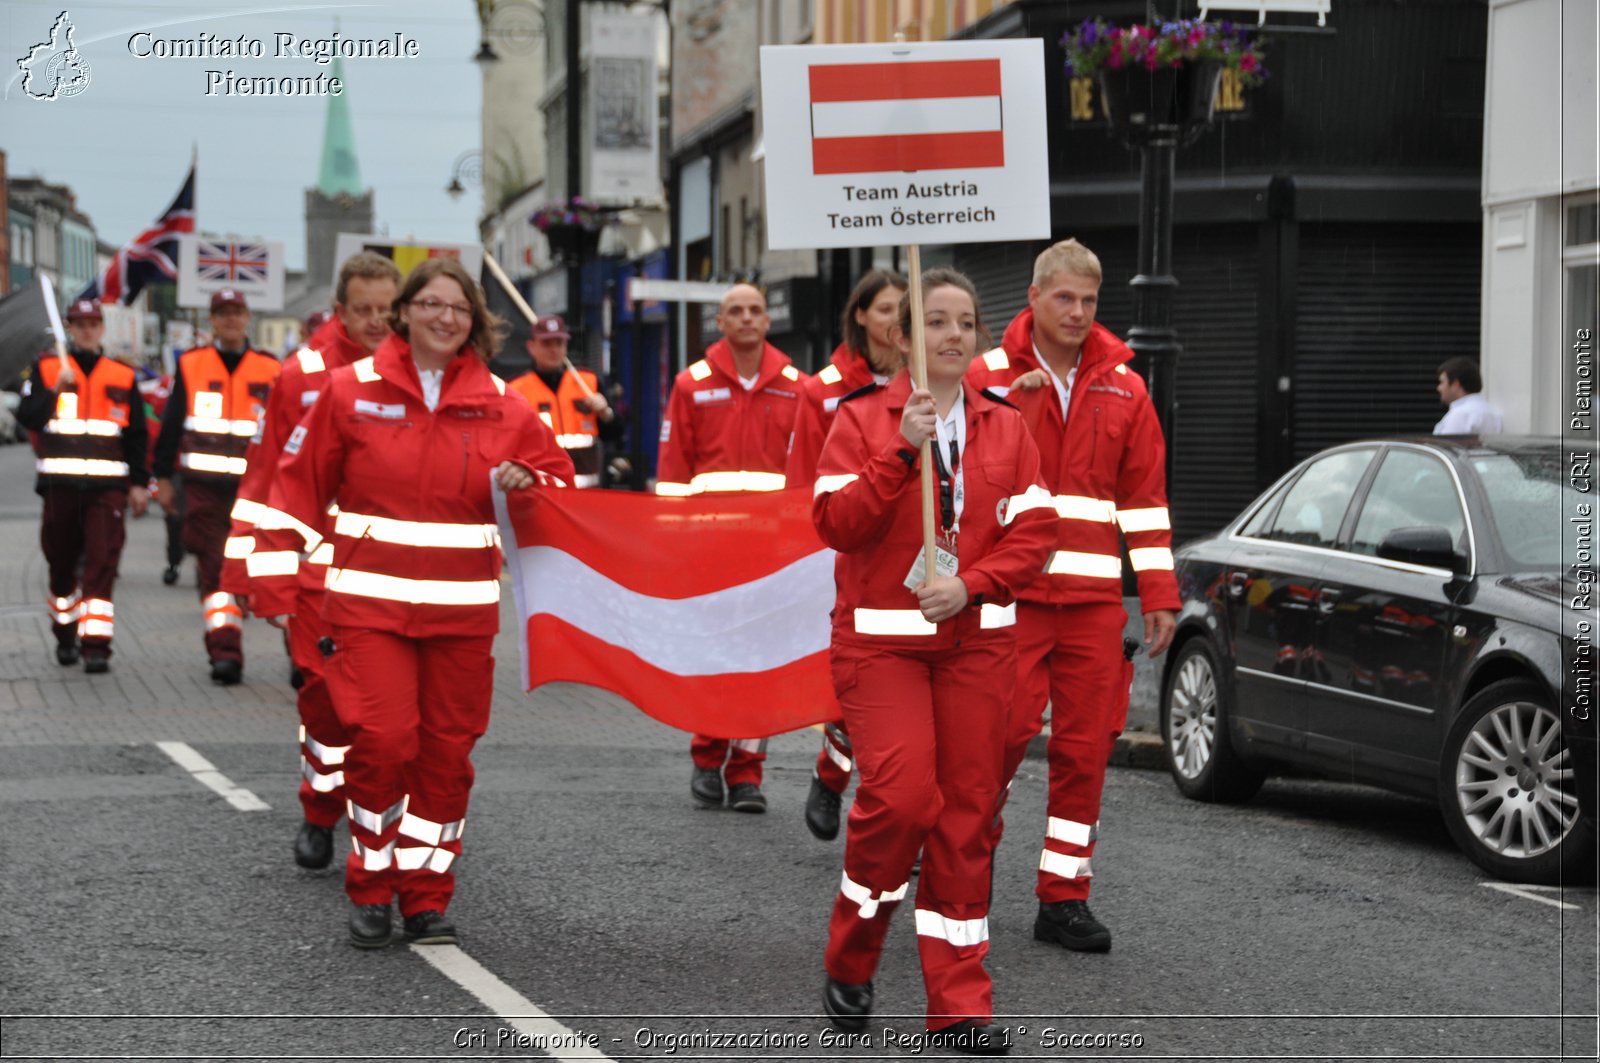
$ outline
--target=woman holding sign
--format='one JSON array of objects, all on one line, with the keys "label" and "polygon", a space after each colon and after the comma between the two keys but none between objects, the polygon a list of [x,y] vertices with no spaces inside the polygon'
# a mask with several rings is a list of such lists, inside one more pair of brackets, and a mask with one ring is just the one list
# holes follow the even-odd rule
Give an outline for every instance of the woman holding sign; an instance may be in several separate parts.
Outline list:
[{"label": "woman holding sign", "polygon": [[[1014,679],[1013,593],[1041,572],[1055,532],[1052,500],[1038,483],[1039,458],[1018,412],[963,383],[982,329],[975,290],[965,275],[941,268],[921,277],[927,385],[921,389],[902,371],[888,386],[842,404],[818,465],[813,516],[823,542],[838,551],[831,659],[834,681],[862,777],[848,823],[843,882],[830,921],[823,1006],[838,1028],[859,1031],[872,1013],[872,982],[892,913],[907,892],[910,871],[919,851],[924,859],[915,902],[932,1046],[978,1054],[1004,1054],[1006,1031],[992,1025],[991,981],[984,967],[992,845],[988,828],[1001,787],[1004,730]],[[926,573],[918,451],[929,441],[937,476],[937,571]],[[899,346],[911,351],[911,299],[902,302]]]}]

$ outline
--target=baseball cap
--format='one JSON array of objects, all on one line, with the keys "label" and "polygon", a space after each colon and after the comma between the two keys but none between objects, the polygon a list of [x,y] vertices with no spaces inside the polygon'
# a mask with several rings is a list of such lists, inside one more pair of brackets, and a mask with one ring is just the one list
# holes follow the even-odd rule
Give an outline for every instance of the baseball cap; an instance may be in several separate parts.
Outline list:
[{"label": "baseball cap", "polygon": [[103,320],[103,313],[99,302],[91,299],[79,299],[72,302],[69,307],[66,316],[67,320],[86,319]]},{"label": "baseball cap", "polygon": [[552,338],[571,338],[562,316],[553,314],[540,317],[532,327],[531,334],[531,339]]},{"label": "baseball cap", "polygon": [[235,305],[248,310],[248,305],[243,294],[233,288],[223,288],[213,293],[210,302],[210,310],[215,311],[224,306]]},{"label": "baseball cap", "polygon": [[318,310],[311,313],[305,321],[305,335],[309,336],[330,320],[334,316],[331,310]]}]

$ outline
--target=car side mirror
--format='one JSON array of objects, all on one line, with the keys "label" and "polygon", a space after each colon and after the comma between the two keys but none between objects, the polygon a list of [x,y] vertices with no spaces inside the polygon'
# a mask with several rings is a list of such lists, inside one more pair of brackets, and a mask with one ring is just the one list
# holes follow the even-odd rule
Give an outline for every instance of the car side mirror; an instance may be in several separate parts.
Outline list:
[{"label": "car side mirror", "polygon": [[1444,528],[1437,525],[1396,529],[1385,536],[1378,546],[1377,556],[1382,559],[1428,567],[1441,568],[1454,572],[1458,570],[1461,560],[1455,550],[1452,535]]}]

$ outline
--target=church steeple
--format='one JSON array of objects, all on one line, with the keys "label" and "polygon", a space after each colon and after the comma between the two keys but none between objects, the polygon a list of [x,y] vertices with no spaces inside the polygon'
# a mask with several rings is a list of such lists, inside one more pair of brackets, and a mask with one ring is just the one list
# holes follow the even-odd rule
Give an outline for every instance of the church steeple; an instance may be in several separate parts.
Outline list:
[{"label": "church steeple", "polygon": [[[345,93],[330,95],[325,123],[318,187],[322,194],[330,199],[336,199],[340,196],[358,197],[363,193],[348,103]],[[349,88],[344,79],[341,57],[335,56],[331,75]]]}]

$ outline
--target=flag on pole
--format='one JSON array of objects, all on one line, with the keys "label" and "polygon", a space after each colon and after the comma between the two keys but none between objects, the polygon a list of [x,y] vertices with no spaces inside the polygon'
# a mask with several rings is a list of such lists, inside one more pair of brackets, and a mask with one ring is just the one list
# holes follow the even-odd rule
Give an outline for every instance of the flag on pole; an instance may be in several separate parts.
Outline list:
[{"label": "flag on pole", "polygon": [[103,271],[76,297],[80,299],[97,299],[104,303],[130,304],[147,283],[176,283],[178,271],[179,234],[194,232],[196,163],[192,162],[190,170],[178,195],[155,223],[122,247]]},{"label": "flag on pole", "polygon": [[1005,161],[1001,98],[1001,61],[997,58],[896,63],[822,64],[809,66],[813,173],[818,175],[1004,167]]},{"label": "flag on pole", "polygon": [[834,596],[833,553],[821,544],[812,525],[810,492],[792,491],[668,498],[630,492],[595,492],[554,489],[495,494],[501,533],[518,609],[525,689],[567,680],[608,689],[662,722],[686,731],[726,738],[764,737],[840,717],[827,664]]}]

